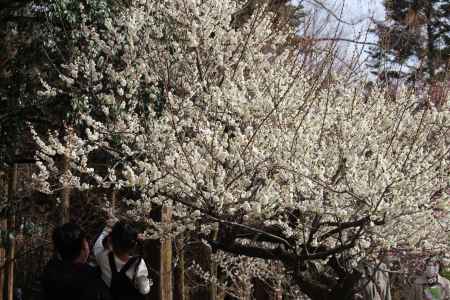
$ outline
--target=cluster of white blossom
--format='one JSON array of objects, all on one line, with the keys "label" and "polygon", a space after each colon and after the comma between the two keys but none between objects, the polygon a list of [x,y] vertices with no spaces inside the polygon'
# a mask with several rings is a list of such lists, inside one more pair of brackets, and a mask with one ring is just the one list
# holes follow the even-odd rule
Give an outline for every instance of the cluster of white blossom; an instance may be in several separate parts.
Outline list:
[{"label": "cluster of white blossom", "polygon": [[[248,298],[250,297],[255,278],[259,279],[265,290],[269,293],[284,283],[288,282],[284,268],[279,264],[274,264],[264,260],[256,258],[251,258],[243,256],[231,256],[222,252],[218,252],[211,255],[212,264],[219,267],[220,272],[218,274],[216,269],[202,267],[200,263],[194,261],[188,269],[200,279],[199,284],[212,284],[225,293],[237,298]],[[291,293],[290,289],[286,289],[283,294]],[[222,279],[226,278],[226,282]]]},{"label": "cluster of white blossom", "polygon": [[[174,230],[210,230],[211,220],[205,213],[246,223],[280,227],[285,237],[302,246],[314,234],[312,245],[336,246],[352,238],[357,229],[342,230],[337,234],[327,234],[341,224],[367,218],[351,253],[362,258],[376,249],[394,247],[400,243],[420,248],[425,241],[439,247],[447,247],[446,227],[432,214],[437,208],[447,210],[448,195],[439,192],[448,187],[450,119],[447,102],[444,109],[418,109],[418,102],[405,88],[395,100],[385,98],[383,90],[375,90],[369,95],[362,89],[363,83],[341,85],[338,74],[326,84],[304,72],[293,50],[283,46],[289,33],[276,33],[271,30],[270,14],[262,7],[240,28],[233,27],[232,16],[239,8],[236,1],[159,0],[136,2],[99,28],[83,23],[78,37],[83,40],[72,61],[64,66],[66,73],[62,79],[75,107],[79,108],[79,132],[71,132],[61,141],[53,133],[45,142],[35,135],[40,148],[41,172],[35,179],[50,192],[49,177],[58,173],[52,157],[59,153],[70,158],[71,176],[93,176],[99,186],[126,187],[141,191],[141,198],[130,211],[137,218],[146,219],[153,205],[169,201],[174,205]],[[99,176],[89,165],[89,154],[102,150],[112,156],[107,175]],[[65,176],[63,182],[81,188],[81,180]],[[319,229],[312,226],[317,216],[321,218]],[[149,227],[158,227],[157,223],[149,221]],[[55,93],[49,86],[47,92]]]}]

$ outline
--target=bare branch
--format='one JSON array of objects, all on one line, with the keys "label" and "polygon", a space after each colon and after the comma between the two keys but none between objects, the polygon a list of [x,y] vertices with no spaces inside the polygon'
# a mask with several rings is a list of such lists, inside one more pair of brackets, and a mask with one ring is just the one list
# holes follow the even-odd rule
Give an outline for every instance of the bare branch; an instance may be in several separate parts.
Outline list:
[{"label": "bare branch", "polygon": [[344,24],[353,26],[361,23],[364,21],[364,17],[359,20],[354,22],[344,20],[334,12],[334,11],[318,0],[304,0],[309,2],[312,4],[325,10],[325,11],[339,22]]}]

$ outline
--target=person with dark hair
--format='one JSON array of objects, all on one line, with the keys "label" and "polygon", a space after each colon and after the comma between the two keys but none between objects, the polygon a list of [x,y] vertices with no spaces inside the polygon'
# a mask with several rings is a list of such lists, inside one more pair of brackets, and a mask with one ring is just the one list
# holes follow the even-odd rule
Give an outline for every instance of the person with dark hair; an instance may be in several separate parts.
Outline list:
[{"label": "person with dark hair", "polygon": [[99,287],[101,282],[94,269],[86,263],[89,253],[89,246],[84,231],[77,225],[70,222],[56,228],[53,232],[52,238],[55,252],[53,258],[49,261],[44,270],[42,281],[43,295],[43,300],[58,300],[62,299],[69,300],[90,300],[109,299],[108,295]]},{"label": "person with dark hair", "polygon": [[55,249],[60,257],[64,261],[72,261],[76,260],[84,263],[89,255],[89,246],[84,232],[78,225],[71,223],[68,223],[56,228],[53,233],[52,238]]},{"label": "person with dark hair", "polygon": [[93,251],[98,265],[101,271],[101,276],[108,287],[110,287],[111,294],[114,300],[118,300],[125,299],[129,300],[134,299],[144,299],[144,295],[148,294],[152,283],[148,276],[148,271],[144,260],[139,256],[131,256],[138,243],[139,236],[135,228],[129,224],[124,222],[117,222],[111,227],[111,221],[110,226],[106,226],[95,243]]}]

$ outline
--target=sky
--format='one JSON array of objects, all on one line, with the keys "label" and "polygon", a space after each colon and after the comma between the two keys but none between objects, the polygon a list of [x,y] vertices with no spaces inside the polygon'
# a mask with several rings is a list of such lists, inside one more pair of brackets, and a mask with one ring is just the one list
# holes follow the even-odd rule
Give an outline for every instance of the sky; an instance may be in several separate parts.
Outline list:
[{"label": "sky", "polygon": [[[381,0],[295,0],[294,2],[303,4],[306,10],[309,11],[308,15],[314,14],[317,18],[317,24],[326,24],[326,29],[321,31],[320,36],[325,37],[333,36],[337,26],[341,27],[341,33],[340,37],[345,39],[372,42],[376,42],[376,36],[370,34],[366,35],[367,30],[371,24],[371,20],[383,20],[385,11]],[[360,51],[362,46],[364,51],[369,46],[359,45],[343,41],[339,43],[339,47],[342,51],[343,58],[351,56],[354,51]],[[341,18],[345,23],[340,22],[326,11],[328,9]],[[360,58],[363,60],[368,56],[364,55]],[[317,3],[322,3],[327,9],[326,9]],[[345,24],[350,23],[354,25]]]},{"label": "sky", "polygon": [[[378,20],[384,20],[384,8],[381,0],[354,0],[340,1],[338,0],[338,3],[344,3],[343,15],[343,19],[350,22],[356,22],[362,20],[364,21],[355,26],[346,26],[347,32],[346,34],[350,36],[357,34],[358,31],[365,30],[369,24],[371,18]],[[337,1],[325,1],[332,4]]]},{"label": "sky", "polygon": [[[330,15],[326,10],[325,7],[333,11],[336,15],[340,15],[342,12],[342,20],[348,23],[358,23],[355,25],[349,25],[342,23],[341,24],[344,28],[344,37],[350,38],[355,36],[360,31],[364,31],[370,23],[370,19],[381,20],[384,18],[384,8],[382,4],[382,0],[297,0],[293,2],[299,2],[303,4],[306,10],[317,12],[323,19]],[[328,18],[328,24],[329,28],[335,28],[339,21],[332,17]],[[320,6],[318,3],[322,3],[324,7]]]}]

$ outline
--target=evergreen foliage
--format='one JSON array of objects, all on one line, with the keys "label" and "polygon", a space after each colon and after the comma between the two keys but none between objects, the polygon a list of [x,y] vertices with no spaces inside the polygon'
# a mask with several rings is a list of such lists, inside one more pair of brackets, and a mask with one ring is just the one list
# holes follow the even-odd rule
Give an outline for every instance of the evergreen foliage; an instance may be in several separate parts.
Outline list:
[{"label": "evergreen foliage", "polygon": [[384,78],[404,78],[412,82],[423,80],[430,82],[444,80],[449,67],[450,55],[450,0],[385,0],[386,18],[384,22],[377,22],[373,32],[379,37],[378,46],[371,49],[372,62],[371,66],[376,74]]}]

